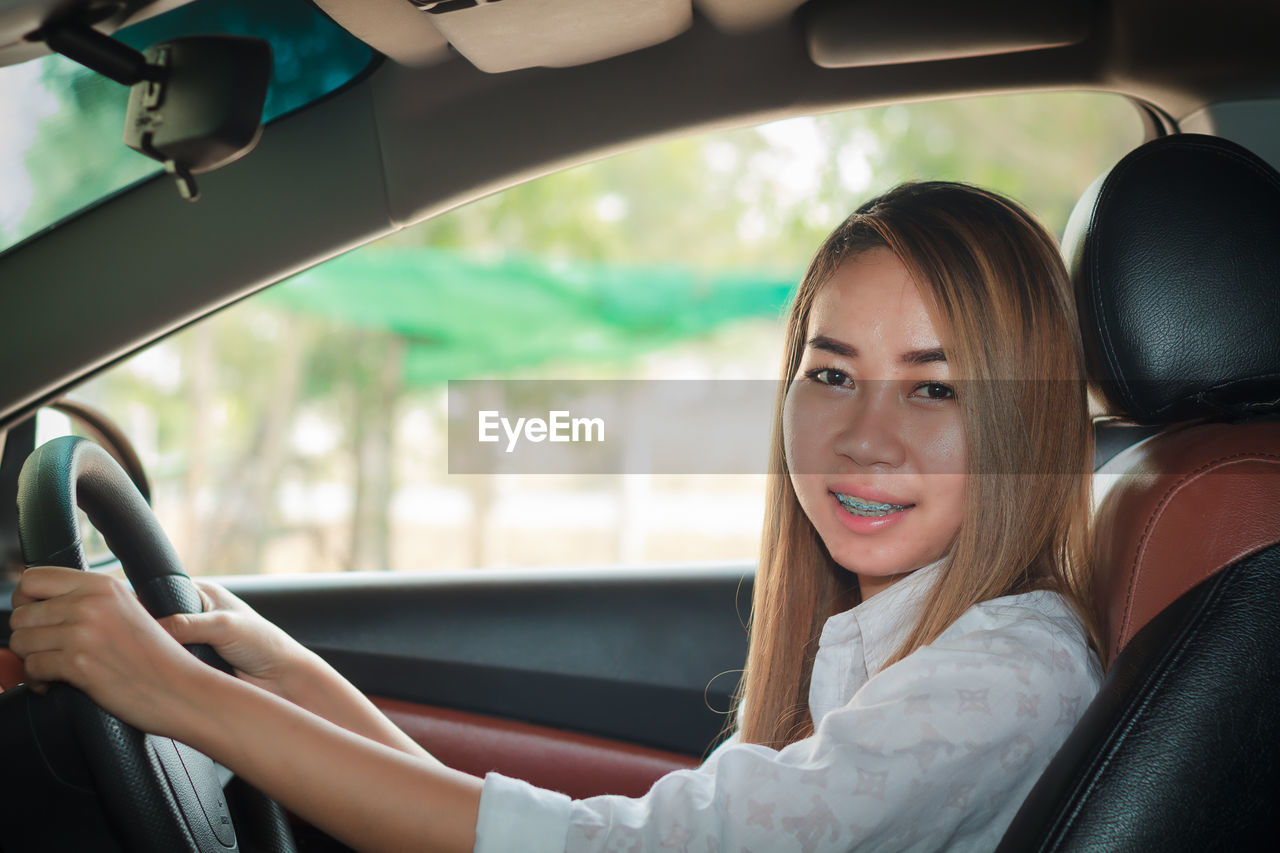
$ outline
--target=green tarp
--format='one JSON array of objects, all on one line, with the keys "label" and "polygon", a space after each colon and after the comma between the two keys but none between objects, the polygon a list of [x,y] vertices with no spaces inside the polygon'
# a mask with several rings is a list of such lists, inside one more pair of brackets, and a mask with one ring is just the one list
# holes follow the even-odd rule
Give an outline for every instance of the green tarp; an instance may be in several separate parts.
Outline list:
[{"label": "green tarp", "polygon": [[405,382],[416,387],[480,375],[500,374],[552,361],[616,361],[684,339],[696,338],[734,320],[754,317],[777,318],[783,310],[796,279],[736,272],[704,273],[677,266],[630,267],[509,257],[489,262],[437,249],[379,249],[353,252],[312,269],[262,295],[264,300],[287,310],[328,318],[351,326],[392,332],[407,343]]}]

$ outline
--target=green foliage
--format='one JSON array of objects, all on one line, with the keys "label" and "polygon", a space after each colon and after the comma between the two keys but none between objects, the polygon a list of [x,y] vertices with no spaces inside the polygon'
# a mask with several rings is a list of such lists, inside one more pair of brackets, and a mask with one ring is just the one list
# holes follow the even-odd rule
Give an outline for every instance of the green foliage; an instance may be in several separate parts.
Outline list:
[{"label": "green foliage", "polygon": [[[620,363],[655,349],[712,332],[727,323],[753,317],[778,318],[794,283],[795,271],[783,277],[695,270],[680,265],[648,266],[544,260],[522,255],[493,261],[470,258],[458,251],[427,248],[384,248],[378,251],[354,252],[309,271],[263,295],[261,303],[292,313],[327,319],[337,337],[343,328],[389,334],[404,342],[404,384],[414,387],[437,386],[448,380],[524,372],[552,362]],[[337,360],[349,373],[361,370],[344,347]],[[348,382],[368,382],[369,376],[349,375]],[[325,382],[336,374],[324,370]]]}]

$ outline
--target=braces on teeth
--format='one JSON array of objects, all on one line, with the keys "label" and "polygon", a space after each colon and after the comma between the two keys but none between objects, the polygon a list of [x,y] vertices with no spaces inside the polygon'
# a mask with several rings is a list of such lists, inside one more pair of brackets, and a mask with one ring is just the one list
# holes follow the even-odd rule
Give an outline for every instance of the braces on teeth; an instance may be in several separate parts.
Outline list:
[{"label": "braces on teeth", "polygon": [[836,498],[846,510],[856,515],[865,516],[882,516],[905,509],[907,505],[900,505],[867,501],[843,494],[835,493]]}]

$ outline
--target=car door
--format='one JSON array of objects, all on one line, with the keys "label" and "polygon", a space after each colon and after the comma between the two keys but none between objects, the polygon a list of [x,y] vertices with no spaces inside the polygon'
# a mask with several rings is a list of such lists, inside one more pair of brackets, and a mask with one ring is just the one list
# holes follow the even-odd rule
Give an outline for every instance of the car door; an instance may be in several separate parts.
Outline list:
[{"label": "car door", "polygon": [[724,731],[746,650],[745,614],[753,569],[745,563],[641,569],[492,570],[478,573],[228,579],[228,587],[336,667],[418,741],[451,766],[479,774],[495,770],[579,797],[602,793],[640,794],[665,771],[697,764]]}]

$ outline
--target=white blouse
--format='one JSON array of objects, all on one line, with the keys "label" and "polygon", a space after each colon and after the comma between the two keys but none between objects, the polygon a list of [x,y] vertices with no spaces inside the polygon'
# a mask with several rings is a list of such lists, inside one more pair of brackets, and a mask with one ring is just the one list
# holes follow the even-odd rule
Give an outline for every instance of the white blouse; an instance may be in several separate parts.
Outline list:
[{"label": "white blouse", "polygon": [[577,801],[491,772],[485,779],[477,826],[476,853],[551,853],[589,851],[729,853],[816,853],[820,851],[993,850],[1034,783],[1098,689],[1102,674],[1073,609],[1056,593],[1033,592],[976,604],[929,645],[885,669],[916,616],[922,592],[938,571],[934,563],[852,609],[827,620],[814,664],[809,700],[815,734],[779,750],[728,740],[700,768],[666,774],[644,797],[599,796]]}]

